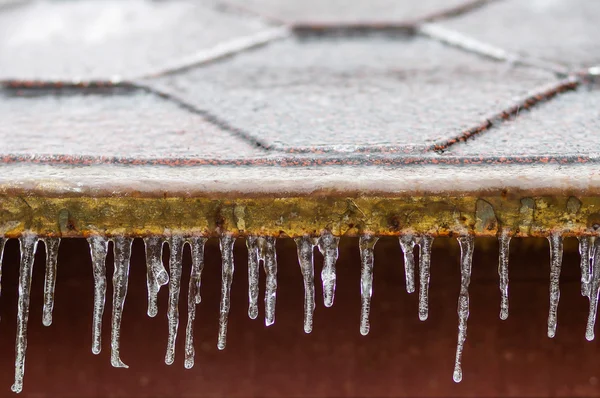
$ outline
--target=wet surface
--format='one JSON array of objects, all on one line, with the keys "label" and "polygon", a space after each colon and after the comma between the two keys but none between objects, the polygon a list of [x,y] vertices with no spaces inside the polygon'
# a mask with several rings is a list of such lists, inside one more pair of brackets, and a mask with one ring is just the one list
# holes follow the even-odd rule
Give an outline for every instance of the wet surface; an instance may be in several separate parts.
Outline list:
[{"label": "wet surface", "polygon": [[[459,252],[456,240],[436,239],[433,246],[429,320],[418,321],[418,293],[406,294],[401,250],[396,239],[382,237],[375,248],[374,283],[369,336],[359,335],[360,298],[359,285],[360,271],[358,239],[342,239],[337,267],[337,292],[333,308],[324,308],[320,283],[316,284],[316,307],[313,333],[303,333],[303,283],[293,240],[278,241],[279,285],[276,323],[267,329],[264,325],[264,273],[261,269],[258,320],[250,320],[247,315],[247,253],[243,240],[235,244],[236,271],[233,284],[227,348],[223,351],[216,350],[220,288],[220,258],[217,239],[207,241],[202,284],[202,303],[197,307],[195,335],[196,365],[190,370],[183,369],[184,328],[180,327],[173,366],[163,364],[167,338],[167,290],[160,290],[158,318],[146,317],[147,304],[143,242],[134,241],[129,286],[122,327],[121,357],[131,369],[117,369],[110,367],[109,328],[104,328],[102,353],[95,357],[91,352],[93,282],[89,252],[84,240],[65,240],[60,248],[54,320],[50,327],[42,326],[44,264],[42,247],[35,258],[24,396],[40,397],[155,396],[166,397],[241,396],[599,396],[598,341],[586,342],[587,299],[580,294],[579,261],[576,239],[566,239],[556,338],[547,338],[549,251],[546,239],[512,239],[510,256],[510,315],[506,321],[499,320],[500,294],[498,287],[498,245],[495,239],[476,240],[470,295],[471,314],[463,361],[464,380],[460,385],[451,381],[457,330],[456,306],[460,285]],[[14,351],[18,241],[8,241],[3,263],[3,289],[0,301],[0,347],[6,354]],[[13,377],[13,355],[4,355],[0,365],[0,384],[9,387]],[[185,248],[182,286],[187,286],[191,263],[190,252]],[[180,300],[181,325],[186,322],[185,300]],[[315,251],[316,274],[320,273],[323,258]],[[112,255],[108,255],[108,277],[112,276]],[[110,315],[108,310],[103,318],[108,326]],[[109,287],[107,306],[113,293]]]}]

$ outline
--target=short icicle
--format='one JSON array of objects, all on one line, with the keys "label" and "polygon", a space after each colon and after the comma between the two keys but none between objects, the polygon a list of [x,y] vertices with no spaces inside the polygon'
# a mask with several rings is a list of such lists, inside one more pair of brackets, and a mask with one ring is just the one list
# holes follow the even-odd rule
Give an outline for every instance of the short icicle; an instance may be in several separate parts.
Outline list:
[{"label": "short icicle", "polygon": [[413,235],[408,234],[400,237],[399,240],[400,246],[403,252],[404,258],[405,277],[406,283],[406,289],[408,293],[412,293],[415,291],[414,270],[414,253],[415,239]]},{"label": "short icicle", "polygon": [[313,253],[316,243],[315,239],[308,236],[305,236],[294,239],[297,245],[297,251],[300,268],[303,276],[304,284],[304,333],[311,333],[313,328],[313,316],[315,308],[315,297],[314,274],[314,255]]},{"label": "short icicle", "polygon": [[338,256],[339,237],[335,237],[330,231],[324,231],[318,241],[319,250],[324,257],[324,261],[321,276],[323,288],[324,303],[325,307],[331,307],[334,301],[336,286],[336,263]]},{"label": "short icicle", "polygon": [[499,264],[498,268],[499,278],[499,287],[501,294],[500,314],[499,316],[502,321],[508,319],[509,309],[508,288],[509,284],[509,250],[511,238],[507,230],[503,230],[499,238]]},{"label": "short icicle", "polygon": [[276,238],[272,237],[265,237],[262,249],[261,259],[263,260],[264,268],[266,275],[265,307],[265,325],[270,326],[274,324],[275,320],[276,297],[277,289],[277,269],[276,246]]},{"label": "short icicle", "polygon": [[20,239],[21,258],[19,276],[19,291],[17,321],[16,351],[15,366],[15,381],[11,388],[12,391],[18,393],[22,391],[25,366],[25,357],[27,346],[27,325],[29,314],[30,292],[34,259],[38,241],[37,236],[31,235],[23,235]]},{"label": "short icicle", "polygon": [[101,352],[101,339],[102,319],[105,307],[106,289],[106,258],[108,247],[108,240],[100,236],[92,236],[87,239],[90,247],[94,279],[94,301],[93,316],[92,339],[92,352],[97,355]]},{"label": "short icicle", "polygon": [[593,248],[592,238],[588,236],[582,236],[578,237],[579,243],[580,263],[581,275],[581,292],[582,296],[586,297],[590,297],[589,290],[590,286],[591,268],[591,261],[593,257],[591,255]]},{"label": "short icicle", "polygon": [[256,319],[258,315],[259,280],[259,268],[258,245],[258,238],[255,236],[247,236],[246,242],[248,253],[248,296],[249,298],[248,315],[250,319]]},{"label": "short icicle", "polygon": [[563,253],[563,239],[561,234],[554,233],[548,237],[550,245],[550,303],[548,321],[548,337],[552,338],[556,335],[557,321],[557,313],[560,296],[559,282],[561,270]]},{"label": "short icicle", "polygon": [[231,235],[225,234],[220,237],[220,245],[222,260],[222,281],[221,288],[220,311],[219,323],[218,342],[217,346],[219,350],[225,349],[226,345],[228,318],[230,307],[230,300],[231,288],[234,272],[234,267],[233,248],[235,240]]},{"label": "short icicle", "polygon": [[146,255],[147,277],[148,305],[147,315],[154,318],[157,315],[158,311],[157,301],[160,288],[169,282],[169,276],[163,264],[163,259],[162,261],[164,237],[153,236],[144,238]]},{"label": "short icicle", "polygon": [[50,326],[52,323],[52,315],[54,304],[56,278],[57,266],[58,250],[60,243],[60,238],[43,238],[41,240],[45,243],[46,257],[46,264],[44,288],[44,298],[42,322],[44,326]]},{"label": "short icicle", "polygon": [[123,309],[127,293],[132,241],[134,239],[127,237],[116,237],[113,239],[114,247],[114,269],[112,281],[113,283],[113,303],[112,314],[111,337],[111,363],[113,367],[124,368],[129,368],[120,358],[120,332]]},{"label": "short icicle", "polygon": [[192,265],[190,274],[190,278],[188,290],[188,316],[185,341],[185,360],[184,365],[186,369],[191,369],[194,365],[194,360],[195,352],[193,342],[194,323],[196,314],[196,305],[201,303],[201,277],[204,266],[204,249],[206,238],[195,237],[190,240],[192,259]]},{"label": "short icicle", "polygon": [[434,237],[425,235],[418,240],[419,250],[419,276],[420,280],[419,301],[419,319],[424,322],[428,317],[429,288],[430,278],[430,267],[432,247]]},{"label": "short icicle", "polygon": [[458,335],[458,339],[453,376],[453,380],[457,383],[462,381],[462,356],[467,334],[467,322],[469,315],[469,295],[468,290],[470,282],[472,265],[472,258],[474,247],[474,236],[461,236],[457,238],[460,246],[461,252],[460,266],[461,268],[461,285],[457,310],[459,318]]},{"label": "short icicle", "polygon": [[378,238],[368,234],[366,234],[361,236],[359,242],[361,262],[361,307],[360,332],[363,336],[369,334],[370,326],[369,319],[371,303],[373,278],[374,258],[374,247],[378,240]]},{"label": "short icicle", "polygon": [[600,239],[595,239],[592,246],[591,255],[592,270],[591,271],[588,289],[589,305],[589,310],[588,319],[586,327],[586,339],[591,342],[595,337],[595,332],[594,332],[597,313],[600,284]]},{"label": "short icicle", "polygon": [[173,364],[175,356],[175,346],[179,322],[179,299],[181,284],[183,251],[184,239],[180,236],[172,236],[169,240],[170,255],[169,264],[169,271],[170,275],[169,282],[169,295],[167,315],[168,323],[168,336],[167,347],[165,357],[165,363],[169,365]]},{"label": "short icicle", "polygon": [[1,237],[0,238],[0,294],[1,292],[1,286],[2,268],[2,263],[4,248],[5,242],[5,238]]}]

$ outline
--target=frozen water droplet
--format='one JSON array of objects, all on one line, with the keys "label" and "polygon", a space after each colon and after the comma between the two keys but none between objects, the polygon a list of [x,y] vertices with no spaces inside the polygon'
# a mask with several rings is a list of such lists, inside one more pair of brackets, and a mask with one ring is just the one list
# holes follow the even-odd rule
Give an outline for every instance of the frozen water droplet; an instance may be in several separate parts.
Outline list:
[{"label": "frozen water droplet", "polygon": [[190,239],[192,259],[192,264],[188,292],[188,317],[186,330],[185,347],[185,360],[184,365],[186,369],[191,369],[194,365],[194,360],[195,352],[193,342],[193,338],[194,324],[196,312],[196,305],[201,303],[201,276],[204,266],[204,249],[206,238],[195,237]]},{"label": "frozen water droplet", "polygon": [[164,239],[161,237],[153,236],[144,238],[146,253],[147,279],[148,303],[148,308],[147,312],[148,316],[153,317],[157,316],[158,310],[157,301],[160,288],[168,283],[169,277],[162,260]]},{"label": "frozen water droplet", "polygon": [[220,311],[218,341],[217,346],[219,350],[225,349],[226,343],[228,321],[228,317],[230,308],[230,294],[234,271],[234,267],[233,248],[235,240],[231,235],[223,235],[220,240],[220,245],[222,260],[222,281],[221,290]]},{"label": "frozen water droplet", "polygon": [[430,236],[422,236],[419,241],[419,276],[420,280],[419,301],[419,319],[424,322],[428,317],[428,305],[430,273],[431,250],[434,238]]},{"label": "frozen water droplet", "polygon": [[457,310],[459,319],[458,332],[458,338],[453,376],[453,380],[458,383],[462,380],[462,358],[464,346],[467,335],[467,322],[469,315],[469,295],[468,290],[470,282],[472,265],[472,258],[474,247],[474,236],[461,236],[457,238],[461,251],[460,268],[461,266],[461,285]]},{"label": "frozen water droplet", "polygon": [[499,264],[498,268],[499,278],[499,288],[501,293],[500,318],[501,320],[505,320],[508,318],[509,310],[508,289],[509,281],[509,271],[508,267],[509,257],[509,247],[511,238],[506,230],[503,230],[499,238],[499,243],[500,247],[499,254]]},{"label": "frozen water droplet", "polygon": [[324,261],[321,276],[323,288],[324,302],[325,307],[331,307],[334,301],[336,285],[336,263],[338,256],[339,237],[334,237],[330,231],[325,231],[321,236],[318,243],[319,250],[324,257]]},{"label": "frozen water droplet", "polygon": [[111,332],[111,363],[113,367],[127,368],[129,367],[120,360],[120,331],[123,308],[127,293],[129,272],[131,252],[132,238],[126,237],[116,237],[113,239],[114,245],[114,269],[112,281],[113,283],[113,302]]},{"label": "frozen water droplet", "polygon": [[583,237],[578,237],[579,243],[580,262],[581,276],[581,292],[582,296],[586,297],[590,297],[589,290],[591,271],[591,262],[593,257],[591,254],[593,247],[592,237],[586,236],[581,236]]},{"label": "frozen water droplet", "polygon": [[276,239],[273,237],[265,237],[261,243],[260,258],[263,262],[264,268],[266,275],[265,307],[265,325],[270,326],[274,324],[275,320],[276,297],[277,287],[277,270],[276,247]]},{"label": "frozen water droplet", "polygon": [[413,235],[404,235],[399,238],[400,246],[403,252],[404,256],[404,262],[406,285],[406,289],[408,293],[412,293],[415,291],[414,270],[414,253],[415,239]]},{"label": "frozen water droplet", "polygon": [[249,236],[246,241],[248,252],[248,293],[249,299],[248,316],[252,319],[256,319],[258,315],[259,278],[259,268],[258,245],[258,238],[254,236]]},{"label": "frozen water droplet", "polygon": [[94,236],[87,238],[90,248],[94,279],[94,300],[93,317],[92,340],[92,353],[99,354],[101,350],[101,337],[102,319],[105,307],[106,287],[106,267],[105,263],[108,247],[108,240],[100,236]]},{"label": "frozen water droplet", "polygon": [[561,270],[563,251],[563,239],[561,235],[557,233],[554,233],[548,237],[550,244],[550,304],[548,320],[548,337],[552,338],[556,335],[557,321],[557,312],[560,296],[559,282]]},{"label": "frozen water droplet", "polygon": [[168,240],[170,249],[169,270],[170,277],[169,280],[169,295],[167,316],[168,322],[168,339],[165,360],[166,365],[170,365],[174,362],[175,354],[175,346],[179,322],[179,309],[178,311],[182,269],[182,263],[184,239],[180,236],[173,236]]},{"label": "frozen water droplet", "polygon": [[1,286],[2,268],[2,263],[4,247],[5,243],[5,239],[2,237],[0,237],[0,294],[1,292]]},{"label": "frozen water droplet", "polygon": [[313,326],[313,316],[315,308],[315,297],[314,274],[314,256],[313,252],[316,243],[314,238],[307,236],[294,239],[297,245],[297,252],[300,266],[304,282],[304,329],[305,333],[311,333]]},{"label": "frozen water droplet", "polygon": [[58,250],[60,242],[60,238],[43,238],[42,241],[44,242],[46,251],[46,267],[44,287],[44,295],[43,316],[42,321],[44,326],[50,326],[52,323],[52,314],[54,305],[54,301],[56,278],[57,266]]},{"label": "frozen water droplet", "polygon": [[378,238],[367,234],[361,236],[359,242],[361,261],[361,308],[360,331],[361,335],[368,335],[370,328],[369,318],[372,293],[374,258],[374,247],[378,240]]},{"label": "frozen water droplet", "polygon": [[591,342],[595,337],[594,329],[597,314],[598,300],[600,285],[600,239],[595,239],[591,248],[591,254],[592,268],[590,276],[588,290],[587,289],[589,300],[589,308],[588,319],[586,329],[586,339]]},{"label": "frozen water droplet", "polygon": [[15,378],[14,383],[11,388],[12,391],[17,393],[22,392],[25,363],[25,357],[27,346],[27,325],[29,314],[30,292],[33,266],[36,248],[38,243],[38,238],[33,235],[23,235],[19,240],[20,242],[21,256],[19,276],[19,290],[18,303],[17,324],[16,347],[15,370]]}]

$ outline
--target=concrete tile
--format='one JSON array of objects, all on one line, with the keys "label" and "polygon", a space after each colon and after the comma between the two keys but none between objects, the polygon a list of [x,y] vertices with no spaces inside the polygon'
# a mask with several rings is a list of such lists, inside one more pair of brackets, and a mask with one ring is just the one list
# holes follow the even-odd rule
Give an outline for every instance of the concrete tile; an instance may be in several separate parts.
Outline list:
[{"label": "concrete tile", "polygon": [[530,1],[508,0],[494,3],[458,17],[441,22],[441,25],[472,36],[479,40],[498,46],[510,51],[551,61],[575,68],[588,67],[600,64],[600,23],[600,2],[592,0],[554,0],[550,1],[540,0]]},{"label": "concrete tile", "polygon": [[257,13],[266,15],[293,23],[344,23],[385,22],[408,23],[459,7],[478,2],[471,0],[425,0],[421,1],[403,0],[372,0],[367,2],[359,0],[325,0],[288,1],[270,0],[229,0],[228,2],[251,10]]},{"label": "concrete tile", "polygon": [[401,151],[418,151],[439,141],[448,139],[478,124],[513,103],[514,99],[556,79],[550,73],[491,61],[421,37],[371,36],[373,37],[297,38],[274,43],[257,51],[244,53],[222,63],[217,63],[176,75],[162,78],[150,83],[165,88],[198,107],[214,114],[266,144],[292,151],[328,150],[353,151],[360,147],[376,145],[398,146]]},{"label": "concrete tile", "polygon": [[261,154],[261,151],[205,120],[201,117],[155,95],[143,92],[119,89],[107,89],[94,93],[66,90],[28,90],[22,91],[0,90],[0,158],[8,154],[28,158],[47,155],[65,155],[77,158],[96,157],[120,157],[137,160],[165,157],[180,158],[192,157],[213,158],[232,158]]},{"label": "concrete tile", "polygon": [[529,111],[523,110],[516,119],[505,122],[494,128],[465,142],[451,146],[446,153],[452,155],[512,156],[517,155],[587,155],[598,154],[600,150],[600,93],[600,87],[584,87],[575,91],[561,94],[550,101],[536,106]]},{"label": "concrete tile", "polygon": [[224,13],[196,2],[135,0],[122,2],[117,0],[99,1],[51,1],[35,2],[4,10],[0,15],[0,79],[109,79],[114,76],[129,77],[152,73],[179,60],[228,40],[258,32],[266,28],[265,23],[235,14]]}]

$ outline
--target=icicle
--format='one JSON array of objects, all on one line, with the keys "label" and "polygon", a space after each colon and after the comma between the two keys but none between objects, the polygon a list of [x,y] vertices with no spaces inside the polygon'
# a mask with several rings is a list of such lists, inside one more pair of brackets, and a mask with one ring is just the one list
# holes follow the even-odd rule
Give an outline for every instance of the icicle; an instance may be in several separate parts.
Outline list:
[{"label": "icicle", "polygon": [[414,254],[415,238],[411,235],[404,235],[399,238],[399,242],[404,255],[404,262],[406,285],[406,289],[408,293],[412,293],[415,291],[414,270]]},{"label": "icicle", "polygon": [[194,365],[194,360],[195,352],[193,344],[193,331],[196,312],[196,305],[201,303],[201,276],[204,266],[204,249],[206,238],[201,238],[198,237],[190,239],[191,246],[192,262],[188,292],[188,317],[186,330],[185,347],[185,360],[184,365],[186,369],[191,369]]},{"label": "icicle", "polygon": [[276,296],[277,286],[277,270],[276,247],[276,239],[273,237],[265,237],[260,252],[260,258],[263,262],[264,268],[266,275],[265,307],[265,326],[271,326],[275,321]]},{"label": "icicle", "polygon": [[0,294],[1,292],[1,286],[2,268],[2,263],[4,247],[5,243],[5,239],[1,237],[0,238]]},{"label": "icicle", "polygon": [[93,236],[88,239],[91,255],[94,279],[94,302],[93,317],[92,340],[92,353],[99,354],[101,350],[101,339],[102,319],[105,307],[106,287],[106,268],[105,264],[108,246],[108,240],[100,236]]},{"label": "icicle", "polygon": [[118,367],[127,368],[129,367],[120,360],[120,331],[123,308],[127,293],[129,272],[131,252],[132,238],[124,237],[117,237],[113,239],[114,245],[114,269],[112,281],[113,285],[113,301],[111,335],[111,363],[113,367]]},{"label": "icicle", "polygon": [[361,309],[360,332],[363,335],[368,335],[370,328],[369,317],[370,311],[372,292],[374,257],[374,247],[378,240],[378,238],[367,234],[361,236],[359,242],[361,261]]},{"label": "icicle", "polygon": [[563,251],[563,239],[561,235],[557,233],[554,233],[548,237],[550,244],[550,304],[548,320],[548,337],[552,338],[556,335],[557,319],[557,312],[560,296],[559,282],[561,270]]},{"label": "icicle", "polygon": [[419,319],[424,322],[428,317],[428,303],[430,275],[430,270],[431,250],[434,238],[431,236],[422,236],[419,241],[419,275],[420,279],[419,302]]},{"label": "icicle", "polygon": [[311,333],[313,326],[313,315],[315,307],[314,265],[314,256],[313,251],[316,244],[315,239],[308,236],[304,236],[296,239],[298,258],[304,281],[304,333]]},{"label": "icicle", "polygon": [[225,350],[226,342],[228,318],[230,307],[230,294],[234,271],[234,267],[233,248],[235,240],[231,235],[223,235],[220,240],[220,245],[222,260],[222,281],[221,290],[220,311],[218,341],[217,346],[219,350]]},{"label": "icicle", "polygon": [[42,321],[44,326],[50,326],[52,323],[52,315],[54,304],[55,287],[58,250],[60,242],[60,238],[43,238],[42,241],[44,242],[46,251],[46,268],[44,288],[44,295],[43,316]]},{"label": "icicle", "polygon": [[170,279],[169,280],[169,294],[167,318],[168,320],[168,339],[165,359],[165,363],[169,365],[173,364],[175,356],[175,346],[179,322],[179,309],[178,311],[182,269],[182,260],[184,239],[180,236],[172,236],[169,240],[170,253],[169,266]]},{"label": "icicle", "polygon": [[259,269],[258,246],[258,238],[254,236],[249,236],[246,241],[248,252],[248,295],[249,299],[248,316],[252,319],[256,319],[258,315],[259,278]]},{"label": "icicle", "polygon": [[462,236],[458,238],[461,251],[461,257],[460,261],[461,269],[461,287],[458,302],[459,329],[454,371],[453,376],[453,380],[457,383],[462,380],[462,357],[464,345],[467,334],[467,322],[469,315],[469,295],[468,290],[470,282],[472,265],[472,256],[474,248],[474,236]]},{"label": "icicle", "polygon": [[591,342],[595,337],[594,329],[597,314],[598,300],[600,285],[600,240],[596,238],[591,249],[592,269],[589,281],[588,291],[589,301],[589,309],[588,320],[586,328],[586,339]]},{"label": "icicle", "polygon": [[593,245],[591,242],[591,237],[587,236],[583,236],[578,238],[579,242],[580,264],[581,274],[581,292],[582,296],[586,297],[590,297],[589,291],[590,285],[590,276],[591,253]]},{"label": "icicle", "polygon": [[164,240],[160,237],[153,236],[144,238],[146,253],[147,279],[148,303],[148,308],[147,312],[148,316],[153,317],[157,316],[158,310],[157,302],[159,289],[169,282],[169,276],[163,264],[162,257]]},{"label": "icicle", "polygon": [[323,288],[324,302],[325,307],[330,307],[333,305],[336,286],[336,263],[338,256],[338,251],[339,237],[334,237],[330,231],[325,231],[321,236],[318,242],[319,250],[324,257],[324,262],[321,274]]},{"label": "icicle", "polygon": [[501,320],[505,320],[508,318],[509,308],[508,294],[509,274],[508,264],[509,262],[509,247],[511,238],[508,234],[508,230],[503,230],[499,238],[499,243],[500,247],[499,252],[499,264],[498,268],[499,278],[499,288],[501,293],[500,318]]},{"label": "icicle", "polygon": [[20,238],[21,257],[19,277],[19,292],[18,303],[17,326],[16,348],[15,369],[15,380],[11,390],[17,393],[22,392],[27,342],[27,325],[29,313],[30,292],[33,266],[38,239],[35,235],[25,235]]}]

